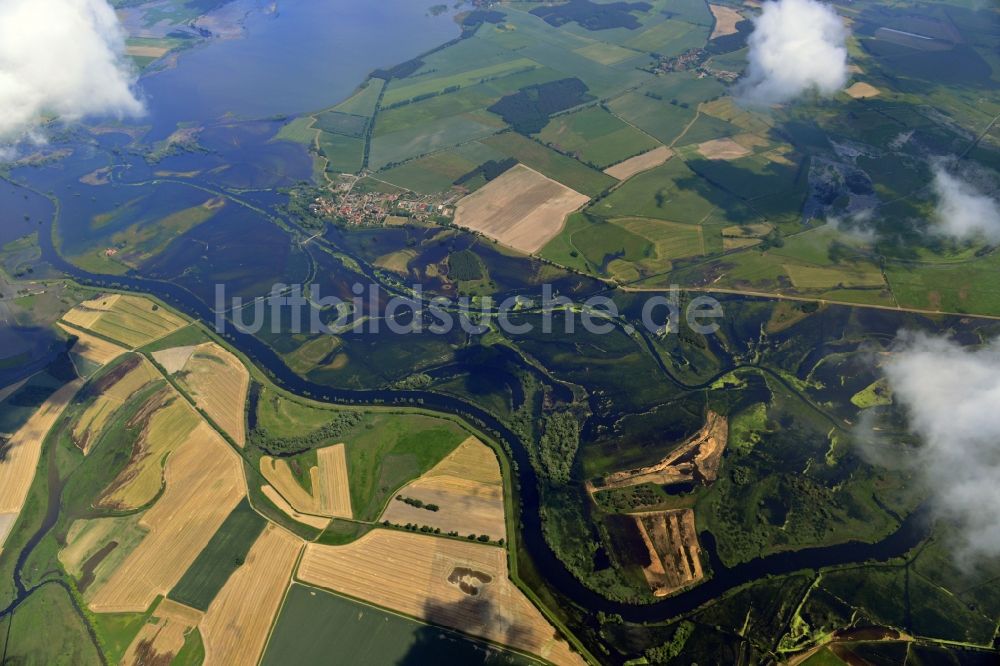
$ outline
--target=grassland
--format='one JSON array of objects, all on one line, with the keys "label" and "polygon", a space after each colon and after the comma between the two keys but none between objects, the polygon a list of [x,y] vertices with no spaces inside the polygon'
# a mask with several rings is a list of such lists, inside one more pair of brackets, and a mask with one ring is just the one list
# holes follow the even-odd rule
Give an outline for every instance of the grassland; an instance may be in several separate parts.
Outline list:
[{"label": "grassland", "polygon": [[534,664],[535,660],[469,639],[457,633],[435,627],[315,588],[294,584],[289,591],[261,662],[266,666],[277,666],[289,663],[320,663],[336,652],[339,659],[357,666],[381,666],[388,663],[404,663],[412,659],[430,658],[441,663]]},{"label": "grassland", "polygon": [[70,310],[64,317],[64,321],[124,345],[129,348],[141,347],[169,334],[186,325],[184,320],[143,297],[129,295],[111,294],[84,302]]},{"label": "grassland", "polygon": [[504,244],[527,254],[534,253],[559,233],[566,216],[589,201],[588,197],[560,184],[523,165],[517,165],[459,202],[455,214],[455,224],[484,234]]},{"label": "grassland", "polygon": [[566,156],[560,154],[535,141],[514,133],[506,133],[483,140],[483,142],[505,156],[514,158],[526,166],[576,191],[591,197],[596,196],[616,182],[613,178]]},{"label": "grassland", "polygon": [[[469,542],[377,529],[346,546],[307,545],[297,576],[302,581],[332,590],[436,624],[446,626],[539,656],[557,664],[583,663],[578,655],[570,651],[567,643],[554,637],[553,628],[523,594],[508,579],[505,552],[501,549]],[[404,585],[397,584],[400,579],[407,581]]]},{"label": "grassland", "polygon": [[582,110],[555,116],[538,135],[539,140],[562,153],[571,155],[584,163],[600,169],[653,149],[660,145],[658,141],[622,121],[600,106],[593,106]]},{"label": "grassland", "polygon": [[17,608],[9,622],[9,627],[2,627],[5,631],[4,661],[11,663],[38,664],[65,664],[94,665],[102,663],[100,655],[83,622],[74,608],[69,593],[59,586],[50,584],[42,587],[33,593]]},{"label": "grassland", "polygon": [[206,662],[226,664],[249,664],[258,662],[265,646],[270,628],[277,614],[302,547],[302,541],[275,525],[268,525],[250,548],[245,561],[231,576],[209,607],[200,626],[205,648]]},{"label": "grassland", "polygon": [[229,515],[174,588],[169,592],[169,598],[196,609],[206,611],[233,572],[243,564],[251,547],[268,522],[253,510],[248,501],[244,499]]}]

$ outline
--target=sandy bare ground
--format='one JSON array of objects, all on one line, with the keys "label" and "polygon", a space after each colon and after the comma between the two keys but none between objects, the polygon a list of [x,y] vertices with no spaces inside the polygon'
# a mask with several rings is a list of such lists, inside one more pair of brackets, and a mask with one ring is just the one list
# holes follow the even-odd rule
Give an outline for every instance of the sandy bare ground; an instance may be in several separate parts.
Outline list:
[{"label": "sandy bare ground", "polygon": [[612,488],[628,487],[645,483],[655,483],[663,485],[696,481],[710,483],[715,480],[728,437],[728,422],[726,418],[714,412],[709,412],[705,426],[697,433],[673,450],[657,463],[645,467],[612,473],[595,485],[587,484],[591,491]]},{"label": "sandy bare ground", "polygon": [[190,358],[196,347],[191,345],[189,346],[176,347],[155,352],[152,355],[154,359],[167,373],[172,374],[176,373],[182,370]]},{"label": "sandy bare ground", "polygon": [[506,537],[502,480],[498,460],[490,448],[475,438],[470,437],[438,464],[421,477],[402,488],[397,494],[439,506],[439,511],[430,511],[424,508],[418,508],[394,498],[389,503],[380,519],[401,525],[409,523],[439,528],[446,533],[454,531],[463,536],[470,534],[487,535],[494,540]]},{"label": "sandy bare ground", "polygon": [[189,437],[187,442],[168,457],[165,470],[166,487],[163,494],[143,516],[139,523],[150,531],[121,565],[96,592],[90,602],[90,608],[96,612],[141,612],[148,608],[157,595],[166,595],[183,575],[245,493],[242,465],[238,457],[213,429],[204,424]]},{"label": "sandy bare ground", "polygon": [[99,365],[105,365],[126,351],[125,348],[77,329],[71,328],[60,323],[60,328],[68,334],[76,337],[77,341],[72,348],[72,352],[79,355],[88,360]]},{"label": "sandy bare ground", "polygon": [[870,84],[863,82],[856,82],[844,91],[853,98],[858,99],[868,98],[877,96],[880,94],[880,90]]},{"label": "sandy bare ground", "polygon": [[266,485],[261,487],[262,492],[275,506],[292,519],[303,524],[319,529],[325,529],[331,521],[327,518],[308,514],[303,514],[296,510],[270,485]]},{"label": "sandy bare ground", "polygon": [[671,511],[647,513],[632,515],[638,530],[649,552],[650,564],[643,569],[646,578],[655,596],[666,596],[702,580],[704,575],[700,559],[700,546],[698,542],[693,509],[683,509]]},{"label": "sandy bare ground", "polygon": [[[35,475],[42,449],[43,442],[51,429],[83,384],[83,380],[78,379],[63,386],[51,395],[3,447],[4,456],[0,463],[0,514],[12,514],[14,517],[5,520],[15,521],[22,508]],[[1,548],[4,540],[0,540]]]},{"label": "sandy bare ground", "polygon": [[336,517],[349,518],[353,516],[351,504],[345,445],[341,443],[317,450],[318,470],[319,507],[322,514]]},{"label": "sandy bare ground", "polygon": [[376,529],[352,544],[341,546],[308,545],[296,576],[304,582],[362,599],[376,605],[538,655],[556,664],[582,664],[583,660],[561,639],[557,638],[553,627],[508,578],[506,553],[503,549],[480,544],[392,530]]},{"label": "sandy bare ground", "polygon": [[749,155],[751,151],[731,138],[723,138],[721,139],[716,139],[701,143],[697,146],[698,152],[702,154],[705,158],[713,160],[728,160],[735,159]]},{"label": "sandy bare ground", "polygon": [[736,24],[740,22],[744,18],[735,10],[726,6],[710,4],[709,7],[716,20],[715,27],[710,37],[710,40],[719,37],[737,33]]},{"label": "sandy bare ground", "polygon": [[163,599],[152,614],[151,620],[144,625],[127,650],[121,663],[128,666],[135,665],[166,664],[171,663],[172,659],[183,647],[186,635],[198,625],[202,616],[201,612],[168,599]]},{"label": "sandy bare ground", "polygon": [[256,664],[261,656],[271,626],[288,586],[303,543],[301,540],[275,525],[268,525],[251,548],[243,565],[234,572],[209,607],[200,625],[206,652],[205,664]]},{"label": "sandy bare ground", "polygon": [[639,173],[656,167],[664,163],[673,156],[673,151],[665,146],[661,146],[621,162],[605,169],[603,172],[619,180],[625,180]]},{"label": "sandy bare ground", "polygon": [[249,372],[236,356],[214,343],[206,343],[196,347],[183,367],[184,374],[179,378],[179,382],[188,392],[199,408],[203,409],[213,421],[239,445],[244,447],[246,438],[245,425],[245,408],[249,385]]},{"label": "sandy bare ground", "polygon": [[523,165],[519,164],[458,202],[455,217],[455,224],[481,233],[519,251],[530,254],[539,250],[562,230],[566,216],[588,202],[589,198]]}]

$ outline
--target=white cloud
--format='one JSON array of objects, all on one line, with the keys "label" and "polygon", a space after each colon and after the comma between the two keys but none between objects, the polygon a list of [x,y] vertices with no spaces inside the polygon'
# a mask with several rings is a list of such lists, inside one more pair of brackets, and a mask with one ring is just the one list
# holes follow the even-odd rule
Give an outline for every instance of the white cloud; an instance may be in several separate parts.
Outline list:
[{"label": "white cloud", "polygon": [[970,350],[944,338],[905,332],[885,369],[896,402],[906,410],[911,430],[920,437],[922,443],[908,467],[920,475],[932,498],[938,516],[958,528],[962,537],[957,554],[964,565],[973,564],[983,558],[1000,556],[1000,340],[983,349]]},{"label": "white cloud", "polygon": [[32,136],[42,115],[53,115],[70,122],[94,115],[134,116],[142,113],[143,105],[133,91],[134,73],[123,57],[124,35],[114,12],[106,0],[0,0],[0,142],[15,142]]},{"label": "white cloud", "polygon": [[770,105],[789,101],[812,89],[824,95],[830,95],[843,88],[848,78],[846,40],[848,32],[841,18],[833,8],[815,0],[778,0],[764,3],[761,15],[754,20],[755,28],[749,39],[749,47],[747,75],[738,87],[738,95],[747,103],[758,105]]},{"label": "white cloud", "polygon": [[993,242],[1000,242],[1000,204],[971,183],[959,176],[948,171],[944,161],[937,161],[932,166],[934,178],[932,186],[937,199],[935,214],[936,232],[959,240],[983,239]]}]

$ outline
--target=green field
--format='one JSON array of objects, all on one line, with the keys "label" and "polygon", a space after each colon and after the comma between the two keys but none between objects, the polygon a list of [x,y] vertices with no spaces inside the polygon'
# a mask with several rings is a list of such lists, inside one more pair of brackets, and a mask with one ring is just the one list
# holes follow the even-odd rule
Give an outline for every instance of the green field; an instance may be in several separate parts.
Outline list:
[{"label": "green field", "polygon": [[474,170],[482,164],[490,160],[502,159],[502,155],[495,150],[479,142],[471,142],[454,149],[447,150],[414,160],[380,173],[379,178],[404,188],[420,193],[435,193],[449,190],[457,179]]},{"label": "green field", "polygon": [[535,170],[583,194],[595,196],[618,181],[611,177],[587,166],[578,161],[560,154],[537,142],[515,133],[509,132],[487,139],[483,142],[504,155],[513,158]]},{"label": "green field", "polygon": [[554,117],[538,136],[539,140],[561,152],[575,157],[586,164],[601,169],[657,147],[660,143],[648,135],[630,126],[599,106],[594,106],[579,111]]},{"label": "green field", "polygon": [[34,592],[16,610],[9,622],[9,627],[0,625],[4,630],[6,645],[3,651],[5,664],[72,664],[76,665],[101,664],[100,656],[86,629],[84,622],[73,606],[68,593],[56,584],[49,584]]},{"label": "green field", "polygon": [[267,521],[253,510],[245,498],[230,514],[178,583],[169,593],[170,598],[199,610],[206,610],[231,575],[243,562],[252,545],[263,530]]},{"label": "green field", "polygon": [[730,223],[745,223],[754,217],[741,201],[709,183],[690,170],[682,160],[672,159],[663,165],[635,176],[604,199],[594,203],[586,212],[605,218],[626,217],[645,217],[692,224],[701,224],[714,212],[721,212]]},{"label": "green field", "polygon": [[445,663],[468,664],[537,664],[535,660],[463,636],[455,632],[435,627],[324,591],[296,584],[289,591],[262,660],[263,666],[277,666],[292,663],[328,663],[334,654],[338,663],[348,663],[354,666],[379,666],[392,663],[405,664]]},{"label": "green field", "polygon": [[345,437],[348,470],[350,479],[351,501],[355,517],[362,520],[375,520],[381,512],[386,502],[398,488],[429,470],[466,438],[467,434],[455,424],[448,420],[413,414],[377,414],[368,415],[362,429]]}]

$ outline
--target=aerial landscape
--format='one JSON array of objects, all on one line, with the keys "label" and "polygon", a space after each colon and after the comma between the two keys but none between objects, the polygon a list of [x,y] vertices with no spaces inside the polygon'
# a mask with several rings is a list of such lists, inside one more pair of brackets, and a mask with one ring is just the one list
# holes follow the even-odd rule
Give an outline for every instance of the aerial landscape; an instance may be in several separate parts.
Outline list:
[{"label": "aerial landscape", "polygon": [[1000,662],[1000,5],[992,0],[416,0],[0,0],[0,664],[597,664],[986,665]]}]

